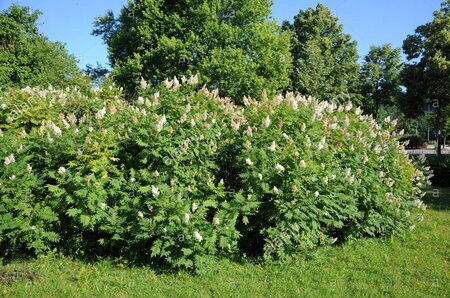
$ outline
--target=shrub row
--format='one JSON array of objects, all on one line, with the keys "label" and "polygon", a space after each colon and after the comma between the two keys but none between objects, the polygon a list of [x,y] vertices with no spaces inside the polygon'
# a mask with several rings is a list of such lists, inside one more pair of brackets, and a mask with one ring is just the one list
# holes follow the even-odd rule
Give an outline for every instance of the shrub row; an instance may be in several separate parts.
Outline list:
[{"label": "shrub row", "polygon": [[236,106],[230,99],[218,97],[218,92],[196,87],[196,76],[187,80],[166,80],[155,93],[142,82],[138,99],[132,105],[124,99],[120,89],[108,82],[98,88],[83,92],[75,87],[64,90],[27,88],[2,94],[0,112],[0,158],[2,165],[0,172],[0,249],[10,255],[19,252],[38,253],[56,248],[75,254],[124,256],[145,261],[161,259],[175,267],[196,268],[211,257],[251,251],[263,254],[267,257],[285,257],[318,245],[328,245],[351,238],[387,236],[401,234],[421,219],[425,206],[420,199],[428,177],[411,163],[393,130],[396,123],[388,118],[382,126],[350,104],[343,106],[289,94],[258,102],[249,98],[244,99],[245,107]]}]

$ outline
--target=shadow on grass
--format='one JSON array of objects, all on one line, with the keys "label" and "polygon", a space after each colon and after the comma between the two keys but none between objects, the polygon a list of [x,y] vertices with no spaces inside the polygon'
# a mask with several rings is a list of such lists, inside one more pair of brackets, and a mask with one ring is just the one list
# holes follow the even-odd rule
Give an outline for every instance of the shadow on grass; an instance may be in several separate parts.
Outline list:
[{"label": "shadow on grass", "polygon": [[40,260],[44,262],[50,262],[64,260],[68,261],[68,263],[73,262],[94,266],[104,262],[113,269],[147,269],[152,270],[156,275],[175,276],[179,276],[181,272],[193,275],[199,275],[207,273],[213,273],[218,270],[217,266],[222,260],[227,260],[233,263],[242,265],[247,264],[251,264],[255,265],[264,263],[262,257],[256,256],[224,255],[203,257],[200,265],[190,269],[182,267],[172,267],[162,259],[139,259],[123,256],[110,256],[106,254],[98,254],[74,255],[64,251],[58,251],[54,250],[38,255],[32,255],[24,253],[15,254],[0,258],[0,283],[12,283],[20,280],[24,280],[32,281],[38,277],[32,271],[18,271],[7,269],[7,266],[19,262],[34,262]]},{"label": "shadow on grass", "polygon": [[450,208],[450,187],[435,187],[431,186],[431,188],[427,191],[427,195],[424,197],[423,201],[432,208],[436,210],[443,211],[448,211]]}]

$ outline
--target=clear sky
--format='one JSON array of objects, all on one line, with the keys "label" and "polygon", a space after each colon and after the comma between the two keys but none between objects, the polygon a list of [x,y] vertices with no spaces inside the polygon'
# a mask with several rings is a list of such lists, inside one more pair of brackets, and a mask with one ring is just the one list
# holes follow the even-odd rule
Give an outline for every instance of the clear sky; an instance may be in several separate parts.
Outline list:
[{"label": "clear sky", "polygon": [[[314,7],[320,2],[331,9],[339,19],[340,23],[344,25],[344,31],[352,36],[358,43],[358,49],[360,56],[364,56],[369,51],[370,45],[379,45],[390,42],[394,47],[401,47],[403,41],[408,34],[412,34],[417,26],[424,24],[432,20],[433,11],[439,9],[441,0],[331,0],[327,1],[299,0],[274,0],[273,13],[274,18],[280,23],[284,20],[292,20],[299,10]],[[104,65],[107,65],[107,49],[99,37],[91,36],[93,19],[110,9],[117,14],[120,9],[128,1],[124,0],[0,0],[0,11],[5,9],[12,3],[29,6],[34,9],[40,10],[43,14],[40,19],[40,26],[41,32],[48,36],[51,40],[65,43],[68,51],[76,56],[79,60],[79,66],[83,67],[87,64],[95,65],[97,61]]]}]

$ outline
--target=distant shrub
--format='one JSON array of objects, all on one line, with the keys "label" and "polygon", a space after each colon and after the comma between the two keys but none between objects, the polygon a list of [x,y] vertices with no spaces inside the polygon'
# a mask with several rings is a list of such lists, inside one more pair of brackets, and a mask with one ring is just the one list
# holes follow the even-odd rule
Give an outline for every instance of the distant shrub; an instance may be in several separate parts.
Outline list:
[{"label": "distant shrub", "polygon": [[245,98],[246,107],[235,106],[230,99],[217,97],[218,92],[204,89],[195,92],[196,77],[186,80],[166,80],[157,92],[151,91],[142,81],[137,101],[132,104],[124,100],[120,89],[106,81],[103,86],[87,91],[72,88],[61,90],[30,88],[15,90],[1,95],[0,120],[0,159],[3,165],[0,170],[0,249],[8,254],[25,251],[37,253],[57,247],[71,254],[123,256],[140,261],[161,259],[176,267],[197,268],[212,257],[223,254],[242,253],[247,250],[246,243],[267,256],[285,257],[303,249],[358,237],[394,235],[414,226],[414,222],[422,219],[421,210],[425,208],[420,199],[426,180],[422,172],[414,168],[392,131],[394,124],[388,118],[383,128],[351,106],[337,106],[310,98],[287,96],[259,102]]},{"label": "distant shrub", "polygon": [[404,143],[406,149],[421,149],[425,147],[426,145],[426,140],[420,136],[416,135],[405,135],[407,136],[402,136],[399,140],[400,143]]}]

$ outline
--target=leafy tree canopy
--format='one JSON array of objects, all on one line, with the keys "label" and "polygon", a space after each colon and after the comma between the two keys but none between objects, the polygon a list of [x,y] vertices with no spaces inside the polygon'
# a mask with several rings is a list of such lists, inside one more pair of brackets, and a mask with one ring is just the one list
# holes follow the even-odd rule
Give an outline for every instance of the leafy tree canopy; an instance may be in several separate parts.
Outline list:
[{"label": "leafy tree canopy", "polygon": [[401,94],[400,79],[400,74],[402,69],[401,56],[401,49],[393,49],[389,43],[381,46],[372,46],[369,52],[364,58],[361,69],[361,86],[362,94],[364,97],[363,104],[366,112],[374,114],[376,116],[379,110],[383,106],[394,106],[396,102]]},{"label": "leafy tree canopy", "polygon": [[133,92],[142,77],[154,86],[167,78],[193,75],[199,73],[210,88],[219,88],[222,94],[231,97],[240,102],[244,95],[259,97],[263,88],[269,91],[279,91],[288,86],[291,61],[289,50],[289,35],[285,33],[281,34],[276,22],[270,19],[272,1],[268,0],[245,1],[241,0],[136,0],[129,1],[116,18],[111,11],[96,19],[93,34],[102,36],[108,47],[110,61],[113,67],[113,77],[129,91]]},{"label": "leafy tree canopy", "polygon": [[99,63],[98,64],[98,61],[96,66],[94,66],[90,64],[86,65],[86,66],[83,72],[91,78],[93,83],[99,85],[106,76],[109,75],[110,71],[109,69],[103,66]]},{"label": "leafy tree canopy", "polygon": [[409,62],[406,65],[403,75],[403,82],[407,89],[407,93],[404,99],[402,106],[407,113],[411,116],[415,116],[422,113],[424,101],[430,100],[434,108],[441,110],[447,106],[450,100],[450,18],[449,14],[450,6],[450,1],[446,1],[441,4],[441,9],[434,12],[434,19],[430,22],[424,25],[417,27],[413,35],[408,35],[403,44],[403,49]]},{"label": "leafy tree canopy", "polygon": [[51,84],[58,87],[63,87],[72,82],[81,80],[81,73],[77,66],[75,56],[69,55],[63,44],[56,42],[52,42],[46,37],[40,33],[37,27],[37,23],[40,13],[39,11],[33,11],[29,8],[16,5],[12,5],[7,9],[0,13],[0,85],[3,87],[23,87],[28,85],[33,86],[39,85],[44,86]]},{"label": "leafy tree canopy", "polygon": [[358,58],[356,41],[352,41],[351,36],[347,34],[343,33],[343,26],[338,23],[338,18],[326,7],[319,3],[315,9],[311,8],[304,10],[300,10],[299,14],[295,16],[293,24],[284,21],[283,30],[293,32],[292,51],[294,69],[291,76],[292,86],[293,90],[304,94],[316,96],[322,99],[332,100],[341,97],[345,94],[350,95],[353,99],[357,99],[356,93],[358,82],[358,73],[359,67],[357,62]]},{"label": "leafy tree canopy", "polygon": [[[436,113],[436,130],[440,133],[446,120],[449,116],[447,108],[450,102],[450,0],[441,3],[441,9],[434,12],[434,17],[432,21],[424,25],[417,27],[413,35],[408,35],[403,44],[403,49],[409,62],[407,64],[403,73],[403,80],[407,90],[406,96],[403,97],[401,106],[408,115],[412,116],[416,116],[424,112],[424,103],[428,103]],[[438,155],[440,155],[440,147],[438,143]],[[441,138],[437,139],[441,142]]]}]

